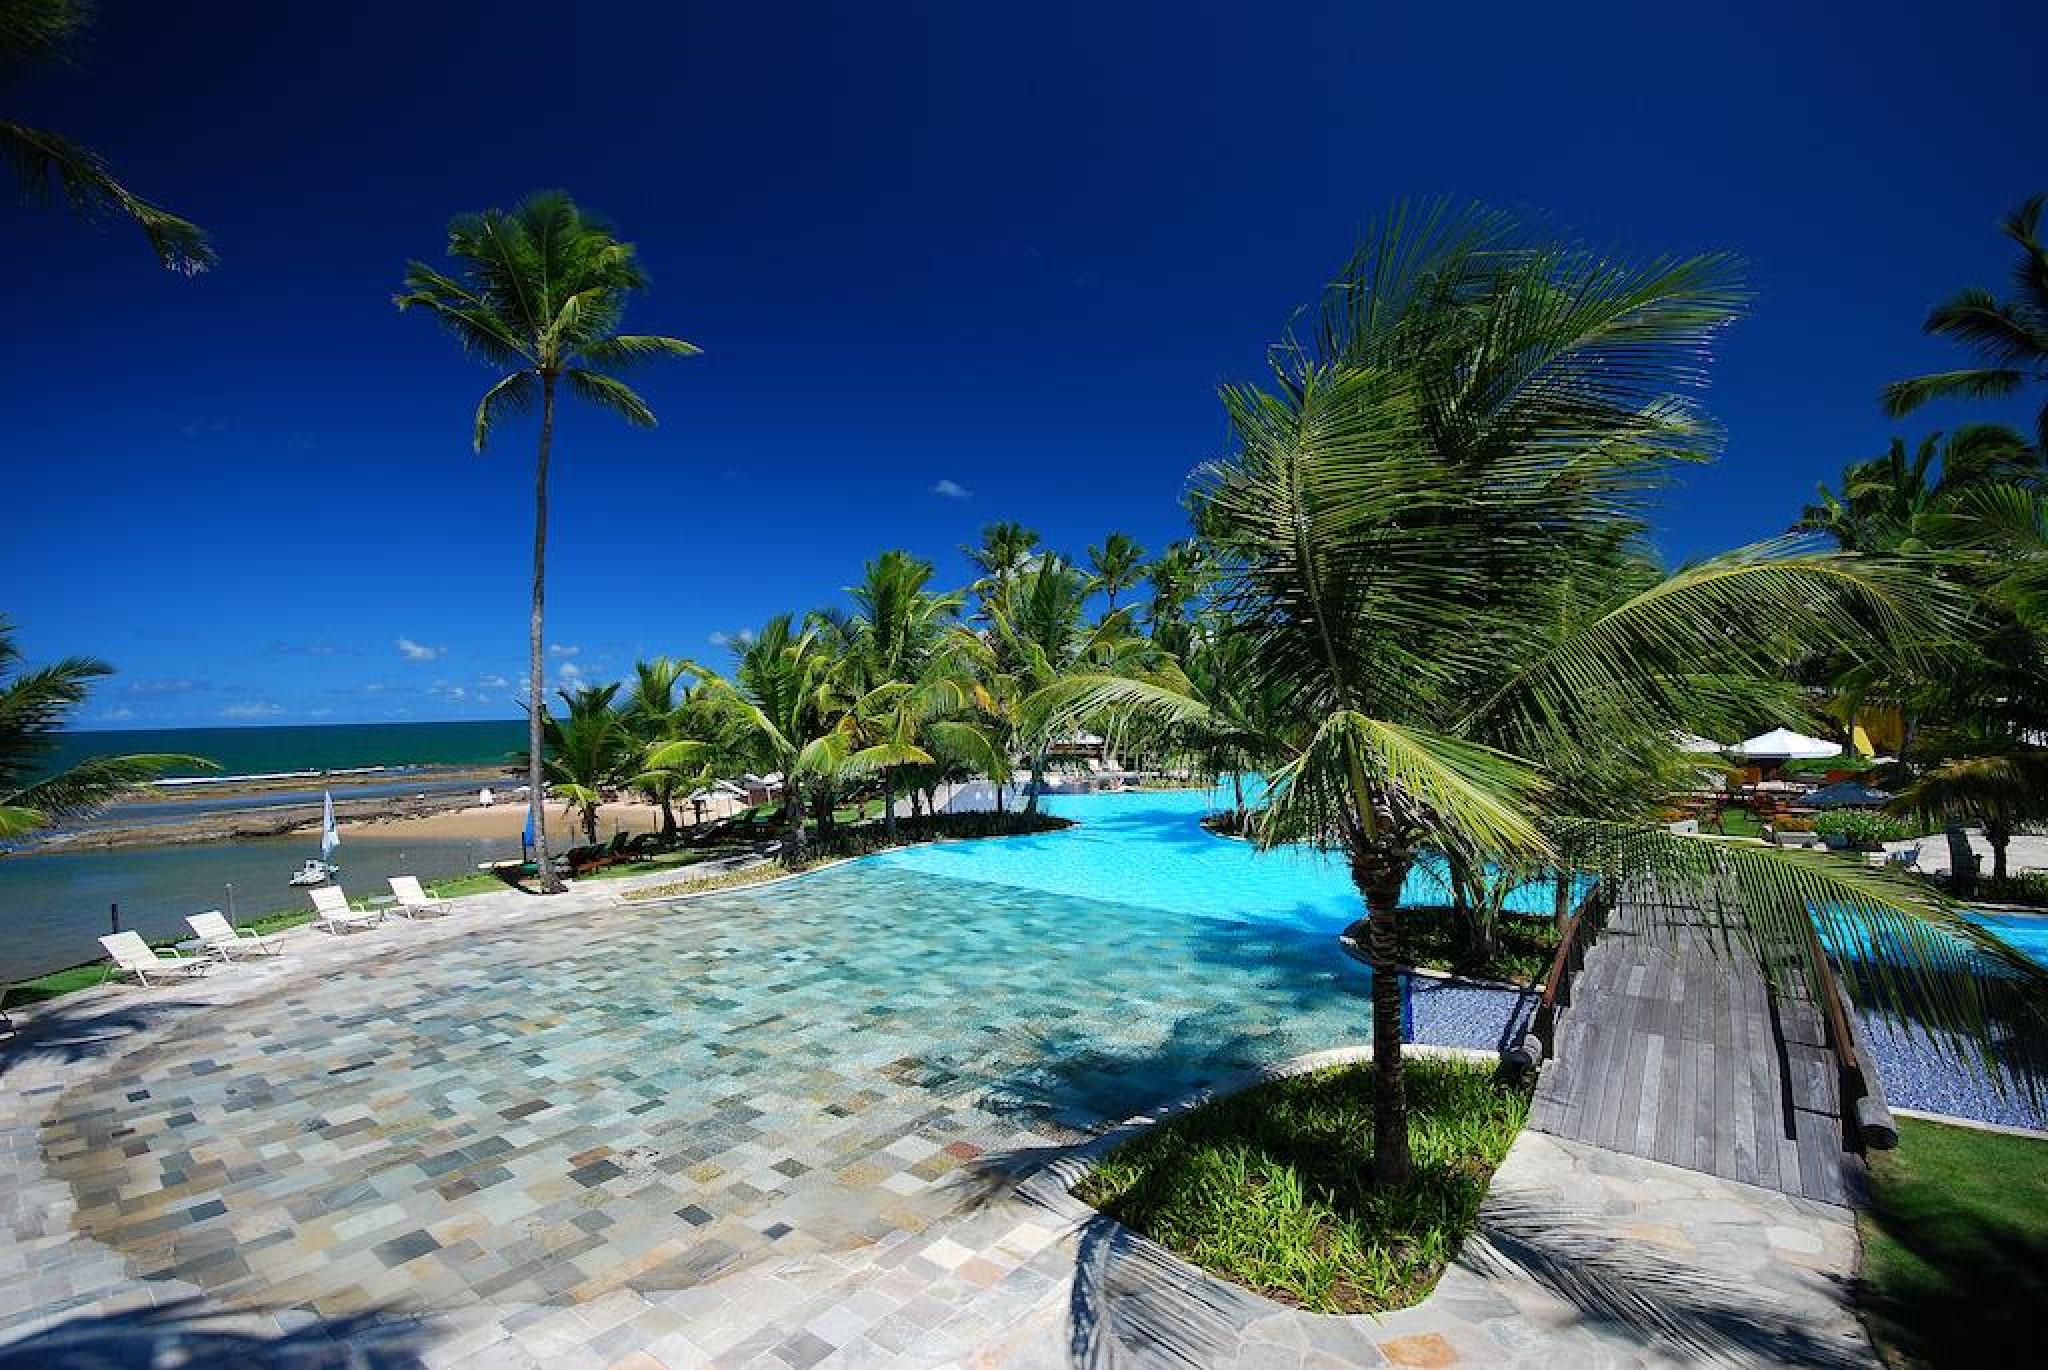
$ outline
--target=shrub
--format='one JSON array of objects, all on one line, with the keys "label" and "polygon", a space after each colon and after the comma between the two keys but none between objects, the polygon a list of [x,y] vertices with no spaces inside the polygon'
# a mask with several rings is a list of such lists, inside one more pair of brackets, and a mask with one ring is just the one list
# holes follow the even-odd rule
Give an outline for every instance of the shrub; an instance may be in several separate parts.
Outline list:
[{"label": "shrub", "polygon": [[1881,811],[1865,809],[1842,809],[1822,813],[1813,820],[1812,829],[1825,837],[1839,837],[1853,848],[1861,850],[1875,849],[1886,842],[1903,840],[1915,835],[1902,820]]},{"label": "shrub", "polygon": [[1799,832],[1804,833],[1816,831],[1815,819],[1802,817],[1785,817],[1775,820],[1774,827],[1781,832]]}]

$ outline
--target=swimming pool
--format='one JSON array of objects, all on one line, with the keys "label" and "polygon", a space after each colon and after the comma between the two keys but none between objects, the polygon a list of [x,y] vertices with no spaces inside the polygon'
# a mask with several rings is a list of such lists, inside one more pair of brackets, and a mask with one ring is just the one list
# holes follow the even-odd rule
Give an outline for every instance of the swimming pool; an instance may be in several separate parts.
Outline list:
[{"label": "swimming pool", "polygon": [[2000,913],[1975,911],[1968,915],[1972,921],[1991,932],[2036,963],[2048,968],[2048,915]]},{"label": "swimming pool", "polygon": [[[1217,837],[1201,827],[1201,817],[1229,804],[1226,792],[1206,789],[1047,796],[1040,801],[1044,810],[1079,823],[1078,828],[1029,836],[899,849],[869,858],[875,864],[955,879],[1090,899],[1168,913],[1253,922],[1333,935],[1364,914],[1363,905],[1341,861],[1332,854],[1301,848],[1256,852],[1247,842]],[[1412,872],[1404,890],[1404,903],[1445,903],[1450,898],[1439,865],[1425,861]],[[1547,883],[1520,889],[1510,896],[1509,908],[1534,914],[1550,913],[1552,894]]]}]

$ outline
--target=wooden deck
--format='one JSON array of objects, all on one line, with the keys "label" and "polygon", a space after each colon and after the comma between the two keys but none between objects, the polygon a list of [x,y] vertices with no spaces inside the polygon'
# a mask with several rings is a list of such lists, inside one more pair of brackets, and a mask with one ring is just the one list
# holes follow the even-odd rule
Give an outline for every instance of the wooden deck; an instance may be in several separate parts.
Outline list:
[{"label": "wooden deck", "polygon": [[1826,1043],[1824,1017],[1809,998],[1771,993],[1759,966],[1738,947],[1721,946],[1710,916],[1692,915],[1685,925],[1646,935],[1649,913],[1625,901],[1616,908],[1600,941],[1589,952],[1557,1031],[1556,1049],[1540,1073],[1529,1126],[1545,1132],[1831,1204],[1849,1204],[1863,1182],[1860,1157],[1845,1148],[1839,1065]]}]

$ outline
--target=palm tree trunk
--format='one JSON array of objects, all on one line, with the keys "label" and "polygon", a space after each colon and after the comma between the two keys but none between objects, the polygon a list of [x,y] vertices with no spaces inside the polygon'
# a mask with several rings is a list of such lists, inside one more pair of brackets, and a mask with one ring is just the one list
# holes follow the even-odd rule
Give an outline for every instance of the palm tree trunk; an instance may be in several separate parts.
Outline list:
[{"label": "palm tree trunk", "polygon": [[895,808],[896,796],[894,767],[886,765],[883,769],[884,791],[884,823],[887,840],[893,845],[896,839],[896,817]]},{"label": "palm tree trunk", "polygon": [[2008,872],[2007,851],[2011,835],[2010,829],[2000,822],[1986,823],[1986,837],[1992,848],[1993,858],[1992,879],[2002,885],[2006,881]]},{"label": "palm tree trunk", "polygon": [[1368,910],[1366,949],[1372,972],[1372,1038],[1374,1069],[1374,1181],[1387,1186],[1406,1184],[1412,1169],[1402,1050],[1402,990],[1399,972],[1398,911],[1408,858],[1405,854],[1354,841],[1350,862],[1352,878]]},{"label": "palm tree trunk", "polygon": [[1232,770],[1232,778],[1234,797],[1234,830],[1242,835],[1245,829],[1245,804],[1242,771]]},{"label": "palm tree trunk", "polygon": [[555,376],[543,375],[543,400],[535,481],[535,526],[530,627],[529,688],[529,808],[534,833],[537,886],[542,893],[558,893],[564,888],[552,869],[545,821],[543,776],[544,622],[544,594],[547,527],[547,482],[554,416]]},{"label": "palm tree trunk", "polygon": [[804,815],[801,791],[793,773],[785,771],[785,833],[782,855],[784,865],[793,870],[801,867],[804,859]]},{"label": "palm tree trunk", "polygon": [[1046,763],[1047,749],[1041,749],[1033,757],[1032,778],[1028,791],[1027,802],[1024,811],[1026,815],[1035,816],[1038,811],[1038,805],[1043,783],[1043,774]]},{"label": "palm tree trunk", "polygon": [[1553,912],[1555,925],[1561,932],[1569,920],[1571,912],[1571,897],[1573,890],[1573,879],[1570,870],[1561,869],[1554,875]]},{"label": "palm tree trunk", "polygon": [[583,822],[587,841],[592,844],[598,843],[598,823],[599,817],[598,808],[594,805],[584,807]]}]

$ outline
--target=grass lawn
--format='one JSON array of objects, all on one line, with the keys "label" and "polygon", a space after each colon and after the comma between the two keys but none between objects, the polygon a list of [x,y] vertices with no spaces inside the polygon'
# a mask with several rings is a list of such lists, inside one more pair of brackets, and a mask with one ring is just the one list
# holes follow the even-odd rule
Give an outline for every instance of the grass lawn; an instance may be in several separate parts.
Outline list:
[{"label": "grass lawn", "polygon": [[1426,1295],[1473,1226],[1492,1174],[1522,1126],[1529,1105],[1527,1088],[1506,1081],[1489,1065],[1416,1057],[1406,1064],[1415,1174],[1408,1187],[1381,1192],[1372,1185],[1372,1067],[1351,1066],[1275,1081],[1221,1100],[1153,1129],[1110,1153],[1075,1191],[1078,1197],[1212,1273],[1287,1304],[1325,1313],[1381,1312],[1410,1306]]},{"label": "grass lawn", "polygon": [[1746,809],[1731,805],[1722,812],[1718,825],[1702,820],[1702,831],[1708,831],[1727,836],[1762,837],[1763,825],[1755,814]]},{"label": "grass lawn", "polygon": [[1402,963],[1471,977],[1527,984],[1542,979],[1555,955],[1559,933],[1550,915],[1531,917],[1504,912],[1498,923],[1494,953],[1490,959],[1473,958],[1466,951],[1450,906],[1411,906],[1400,910]]},{"label": "grass lawn", "polygon": [[1879,1351],[1891,1366],[1970,1367],[2021,1364],[2040,1356],[2040,1318],[2048,1306],[2048,1141],[1983,1132],[1901,1117],[1899,1148],[1870,1156],[1871,1204],[1858,1218],[1864,1250],[1858,1300]]}]

